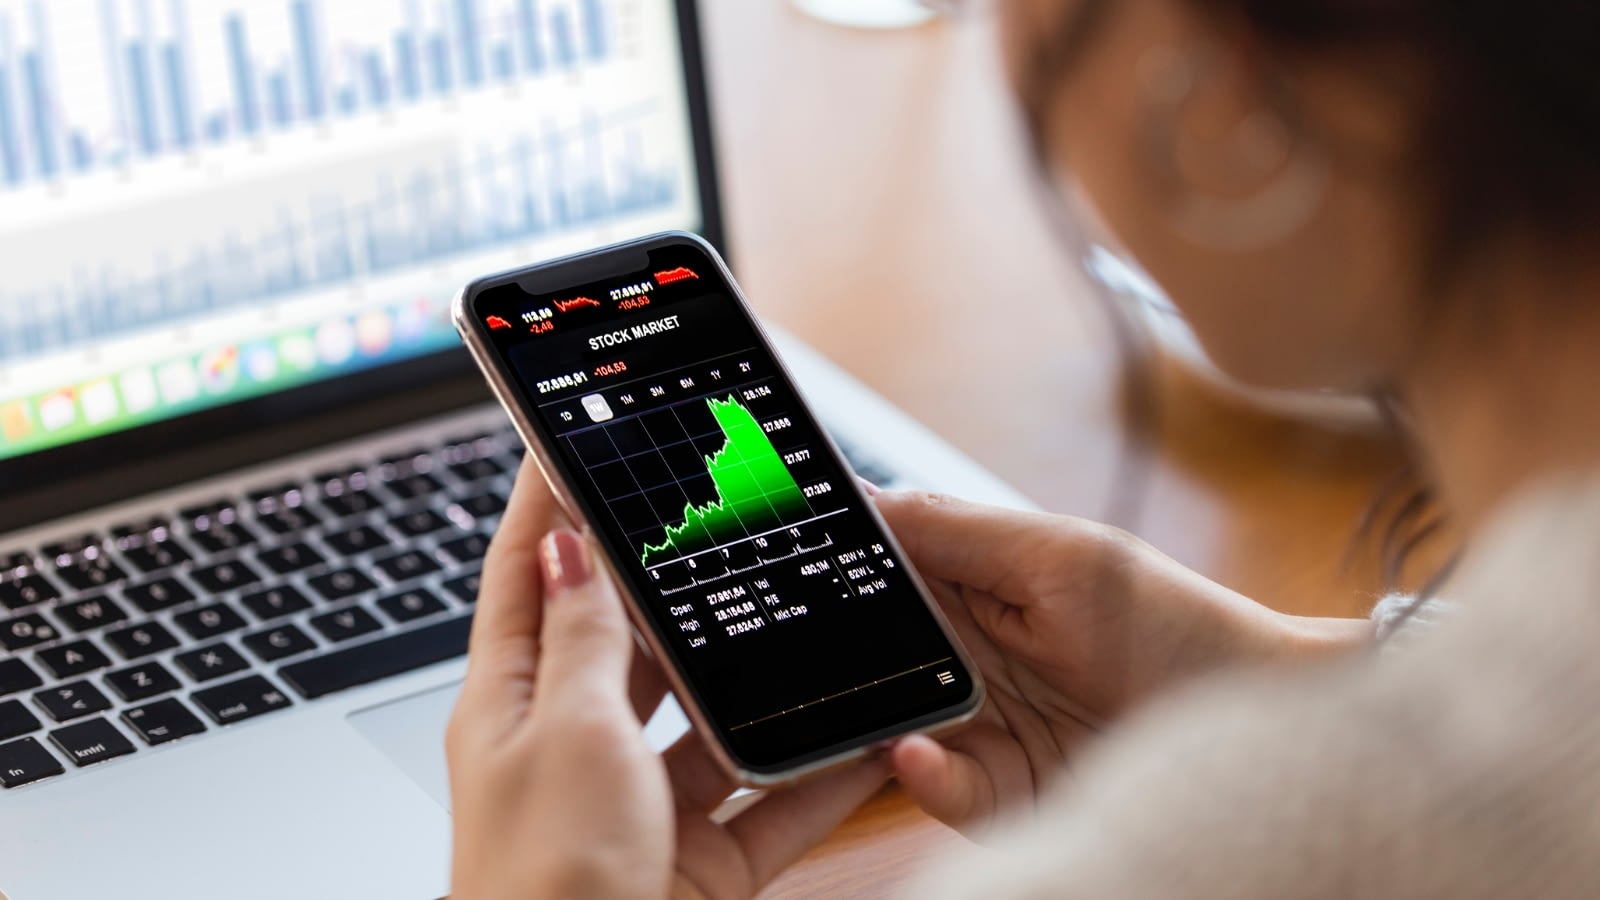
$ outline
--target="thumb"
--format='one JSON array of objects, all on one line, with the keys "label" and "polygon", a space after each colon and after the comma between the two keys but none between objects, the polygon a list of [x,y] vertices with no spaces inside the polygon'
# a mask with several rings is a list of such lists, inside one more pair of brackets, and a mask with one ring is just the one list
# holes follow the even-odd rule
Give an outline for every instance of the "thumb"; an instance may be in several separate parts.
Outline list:
[{"label": "thumb", "polygon": [[536,692],[545,687],[586,703],[608,703],[614,700],[627,709],[629,702],[628,679],[633,653],[633,642],[629,623],[613,583],[598,570],[587,542],[570,529],[557,529],[546,536],[540,547],[546,591]]},{"label": "thumb", "polygon": [[938,494],[918,492],[882,492],[872,499],[916,568],[925,576],[947,580],[992,593],[1007,577],[1017,574],[1019,561],[1051,558],[1044,553],[1056,536],[1059,518],[978,504]]},{"label": "thumb", "polygon": [[910,797],[925,812],[948,825],[959,829],[991,814],[995,806],[993,784],[981,765],[970,756],[947,748],[927,736],[915,735],[900,741],[892,748],[890,757],[897,779]]}]

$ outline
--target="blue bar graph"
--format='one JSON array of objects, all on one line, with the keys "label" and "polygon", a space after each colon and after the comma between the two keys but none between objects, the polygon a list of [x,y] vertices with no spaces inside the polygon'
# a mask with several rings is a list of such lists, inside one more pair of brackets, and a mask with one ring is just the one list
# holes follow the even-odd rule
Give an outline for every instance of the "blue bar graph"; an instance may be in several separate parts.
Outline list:
[{"label": "blue bar graph", "polygon": [[148,156],[158,155],[161,149],[158,133],[152,85],[147,56],[141,43],[134,42],[125,47],[125,63],[129,78],[135,131],[140,149]]},{"label": "blue bar graph", "polygon": [[267,83],[268,102],[271,113],[272,124],[280,129],[288,127],[292,118],[292,104],[288,76],[282,72],[276,72],[268,76]]},{"label": "blue bar graph", "polygon": [[260,125],[256,94],[256,79],[243,19],[238,13],[229,15],[225,24],[230,60],[230,65],[236,103],[235,118],[241,131],[248,136],[256,134]]},{"label": "blue bar graph", "polygon": [[79,172],[85,171],[92,165],[92,153],[86,138],[80,134],[73,134],[69,140],[68,148],[70,161],[73,169]]},{"label": "blue bar graph", "polygon": [[507,82],[514,80],[516,74],[515,67],[515,52],[509,44],[503,44],[495,47],[493,52],[494,68],[494,76],[498,81]]},{"label": "blue bar graph", "polygon": [[538,73],[544,69],[544,52],[540,38],[536,0],[518,0],[517,17],[517,28],[521,41],[524,64],[528,73]]},{"label": "blue bar graph", "polygon": [[599,0],[582,0],[588,53],[592,59],[603,59],[607,52],[606,26],[603,8]]},{"label": "blue bar graph", "polygon": [[396,62],[396,77],[401,95],[408,101],[417,99],[421,93],[421,84],[416,36],[409,33],[402,33],[394,37],[394,55]]},{"label": "blue bar graph", "polygon": [[43,66],[38,51],[30,51],[22,55],[23,78],[29,107],[34,143],[34,155],[38,172],[44,179],[52,178],[58,171],[55,138],[52,125],[49,98],[46,87],[47,81],[42,70]]},{"label": "blue bar graph", "polygon": [[555,45],[555,54],[558,65],[569,69],[577,63],[577,54],[570,19],[565,8],[559,8],[552,11],[550,18]]},{"label": "blue bar graph", "polygon": [[322,53],[310,0],[297,0],[292,6],[292,14],[296,44],[296,56],[301,84],[303,108],[307,118],[313,121],[320,121],[324,114],[325,93],[321,70]]},{"label": "blue bar graph", "polygon": [[12,93],[11,78],[6,57],[0,54],[0,176],[9,184],[14,185],[20,182],[24,174],[21,156],[15,103]]},{"label": "blue bar graph", "polygon": [[[0,330],[0,363],[39,355],[67,346],[226,309],[256,306],[309,290],[333,288],[357,278],[399,274],[465,254],[507,246],[566,228],[595,225],[612,217],[670,208],[679,200],[679,177],[673,163],[652,164],[643,159],[639,128],[652,110],[643,107],[602,122],[590,118],[579,127],[561,129],[545,125],[541,140],[519,139],[507,146],[483,147],[478,153],[391,173],[371,199],[351,202],[335,193],[289,202],[265,219],[277,223],[255,238],[225,232],[160,264],[154,275],[136,276],[110,268],[63,277],[57,285],[16,291],[0,280],[0,307],[14,311],[9,327]],[[291,86],[291,74],[279,71],[267,79],[273,105]]]},{"label": "blue bar graph", "polygon": [[366,79],[368,97],[374,107],[386,107],[389,103],[389,87],[384,69],[382,57],[375,51],[367,54],[364,60],[364,72]]},{"label": "blue bar graph", "polygon": [[448,40],[443,34],[434,34],[429,42],[430,65],[434,90],[441,94],[449,93],[453,87],[453,81]]},{"label": "blue bar graph", "polygon": [[242,3],[198,4],[211,23],[190,34],[191,5],[180,0],[100,0],[98,22],[73,22],[74,28],[100,34],[106,46],[104,103],[84,107],[92,121],[78,117],[62,98],[82,96],[78,81],[63,95],[45,17],[46,0],[28,0],[29,17],[19,34],[0,12],[0,190],[11,190],[66,174],[114,168],[301,127],[375,114],[589,66],[605,66],[615,53],[613,0],[428,0],[433,16],[422,15],[423,2],[410,3],[400,22],[374,35],[338,35],[328,23],[343,21],[324,14],[333,0],[262,0],[247,12]]},{"label": "blue bar graph", "polygon": [[172,126],[171,134],[175,145],[181,149],[189,149],[194,141],[194,124],[189,106],[189,94],[184,63],[181,49],[175,44],[168,43],[163,49],[162,57],[165,85],[169,106],[168,110]]},{"label": "blue bar graph", "polygon": [[464,83],[469,87],[479,86],[483,80],[483,56],[476,5],[476,0],[455,0],[456,20],[461,67]]}]

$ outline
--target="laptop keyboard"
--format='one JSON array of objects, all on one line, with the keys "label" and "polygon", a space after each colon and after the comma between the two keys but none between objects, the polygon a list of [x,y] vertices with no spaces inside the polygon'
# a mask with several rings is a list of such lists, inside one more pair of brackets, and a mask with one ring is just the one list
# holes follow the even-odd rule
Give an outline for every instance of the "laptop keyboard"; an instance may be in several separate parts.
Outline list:
[{"label": "laptop keyboard", "polygon": [[[36,548],[0,548],[0,786],[11,788],[195,735],[462,655],[466,647],[482,558],[506,500],[523,447],[507,428],[325,472],[306,482],[281,483],[185,508],[171,516],[130,522]],[[883,486],[896,480],[889,470],[845,448],[859,475]]]}]

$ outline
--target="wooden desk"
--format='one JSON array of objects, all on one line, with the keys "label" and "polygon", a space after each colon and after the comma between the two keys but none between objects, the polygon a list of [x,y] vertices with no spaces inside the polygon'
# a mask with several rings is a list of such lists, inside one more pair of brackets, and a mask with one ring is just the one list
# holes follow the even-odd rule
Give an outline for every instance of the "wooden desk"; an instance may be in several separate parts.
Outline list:
[{"label": "wooden desk", "polygon": [[[1029,185],[987,26],[971,23],[880,34],[842,30],[811,22],[780,0],[704,0],[704,9],[734,266],[761,314],[793,331],[1050,510],[1094,517],[1103,511],[1124,436],[1116,398],[1118,363],[1101,311],[1042,219]],[[1400,457],[1392,443],[1368,436],[1330,434],[1257,415],[1220,400],[1169,367],[1162,367],[1161,394],[1167,415],[1142,517],[1127,525],[1181,562],[1278,608],[1305,614],[1364,615],[1379,587],[1371,553],[1348,554],[1359,515]],[[881,897],[924,856],[956,836],[924,817],[891,788],[770,890],[771,897]]]}]

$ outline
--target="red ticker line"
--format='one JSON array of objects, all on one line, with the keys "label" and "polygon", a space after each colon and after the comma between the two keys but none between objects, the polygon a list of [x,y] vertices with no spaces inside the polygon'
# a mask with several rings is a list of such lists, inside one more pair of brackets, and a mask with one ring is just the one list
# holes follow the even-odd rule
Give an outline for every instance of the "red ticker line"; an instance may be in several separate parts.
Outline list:
[{"label": "red ticker line", "polygon": [[598,301],[588,297],[578,297],[573,299],[564,301],[559,300],[555,301],[553,305],[562,313],[566,313],[574,309],[584,307],[600,307],[602,304]]},{"label": "red ticker line", "polygon": [[659,285],[664,286],[683,281],[692,280],[698,280],[698,274],[688,267],[678,267],[673,269],[656,273],[655,278]]},{"label": "red ticker line", "polygon": [[486,323],[491,331],[507,330],[513,327],[510,321],[500,316],[492,315],[487,317]]}]

